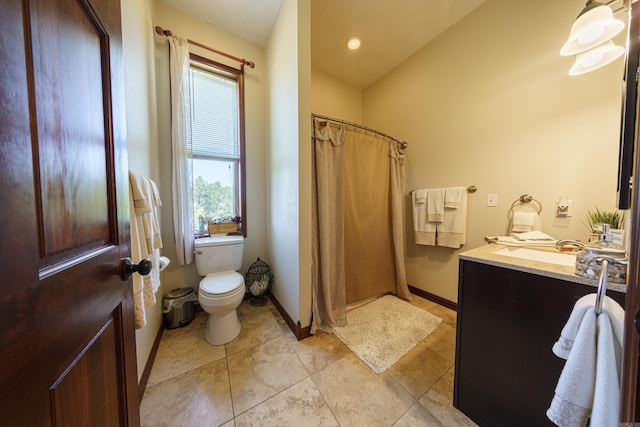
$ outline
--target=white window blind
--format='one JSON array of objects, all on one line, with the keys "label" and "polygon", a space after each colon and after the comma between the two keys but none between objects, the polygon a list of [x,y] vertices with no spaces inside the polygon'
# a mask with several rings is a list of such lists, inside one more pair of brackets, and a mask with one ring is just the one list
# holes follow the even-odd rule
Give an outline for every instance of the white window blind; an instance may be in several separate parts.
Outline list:
[{"label": "white window blind", "polygon": [[231,161],[240,161],[238,84],[236,80],[191,67],[190,72],[191,85],[190,102],[191,107],[188,113],[191,117],[191,134],[187,141],[194,158],[203,157]]}]

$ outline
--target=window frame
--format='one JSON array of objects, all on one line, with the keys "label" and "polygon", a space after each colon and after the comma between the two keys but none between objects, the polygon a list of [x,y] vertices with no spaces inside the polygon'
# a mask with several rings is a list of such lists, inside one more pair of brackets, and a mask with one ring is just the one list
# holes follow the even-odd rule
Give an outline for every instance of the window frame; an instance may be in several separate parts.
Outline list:
[{"label": "window frame", "polygon": [[239,141],[240,158],[238,163],[239,171],[238,173],[240,205],[241,229],[243,237],[247,238],[247,222],[246,199],[246,160],[245,137],[245,115],[244,72],[244,65],[239,69],[217,62],[205,57],[190,52],[190,67],[198,68],[204,71],[208,72],[236,80],[238,87]]}]

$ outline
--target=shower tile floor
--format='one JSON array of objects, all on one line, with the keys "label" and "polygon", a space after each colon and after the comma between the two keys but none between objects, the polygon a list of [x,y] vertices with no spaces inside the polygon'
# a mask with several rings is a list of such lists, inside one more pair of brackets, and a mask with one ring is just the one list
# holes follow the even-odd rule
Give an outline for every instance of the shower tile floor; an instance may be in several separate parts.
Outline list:
[{"label": "shower tile floor", "polygon": [[210,346],[204,339],[205,314],[200,312],[189,326],[164,332],[141,405],[141,421],[143,426],[434,426],[476,426],[465,415],[452,406],[455,344],[456,312],[414,295],[412,303],[444,319],[435,331],[384,373],[377,375],[332,334],[319,333],[301,341],[297,340],[271,302],[261,307],[254,307],[244,300],[238,311],[243,330],[234,341],[222,346]]}]

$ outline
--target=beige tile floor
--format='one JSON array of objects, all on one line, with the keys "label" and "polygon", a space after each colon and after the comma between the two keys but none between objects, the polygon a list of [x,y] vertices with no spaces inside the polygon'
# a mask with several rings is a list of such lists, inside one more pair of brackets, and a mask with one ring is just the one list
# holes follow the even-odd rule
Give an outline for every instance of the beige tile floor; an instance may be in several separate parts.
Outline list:
[{"label": "beige tile floor", "polygon": [[189,326],[164,332],[157,355],[140,408],[142,426],[446,426],[476,426],[452,405],[456,312],[414,295],[413,304],[441,317],[443,321],[434,332],[387,371],[377,375],[333,335],[320,333],[298,342],[271,302],[261,307],[252,307],[247,300],[238,309],[242,330],[238,338],[223,346],[210,346],[204,339],[205,314],[200,312]]}]

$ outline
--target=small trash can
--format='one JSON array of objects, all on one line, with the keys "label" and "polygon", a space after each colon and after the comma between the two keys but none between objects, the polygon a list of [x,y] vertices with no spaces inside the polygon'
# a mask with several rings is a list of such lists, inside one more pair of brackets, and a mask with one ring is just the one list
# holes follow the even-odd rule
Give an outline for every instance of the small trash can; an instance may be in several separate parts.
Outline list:
[{"label": "small trash can", "polygon": [[192,287],[175,289],[167,293],[163,299],[163,310],[166,329],[172,329],[187,326],[194,318],[193,303],[197,298]]}]

